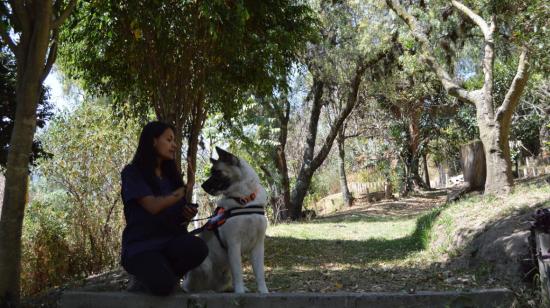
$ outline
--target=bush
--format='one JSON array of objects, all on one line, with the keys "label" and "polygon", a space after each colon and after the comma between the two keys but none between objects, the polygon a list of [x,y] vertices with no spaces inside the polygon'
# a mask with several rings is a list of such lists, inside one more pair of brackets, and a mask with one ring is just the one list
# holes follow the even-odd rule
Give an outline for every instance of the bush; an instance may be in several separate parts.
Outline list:
[{"label": "bush", "polygon": [[124,224],[120,194],[120,171],[130,160],[135,149],[140,127],[134,120],[115,118],[109,106],[98,102],[85,102],[73,111],[56,117],[45,131],[39,137],[46,151],[52,154],[52,158],[39,160],[33,176],[33,200],[28,206],[23,229],[22,286],[24,295],[34,294],[46,288],[89,275],[99,273],[112,268],[119,263],[121,235]]},{"label": "bush", "polygon": [[[66,204],[67,200],[63,193],[55,193],[49,199],[32,201],[28,206],[24,221],[24,230],[22,238],[22,270],[21,274],[23,295],[34,294],[44,289],[64,282],[82,273],[79,258],[79,254],[75,252],[75,248],[70,242],[70,231],[67,222],[67,213],[57,205]],[[56,196],[56,200],[51,198]]]}]

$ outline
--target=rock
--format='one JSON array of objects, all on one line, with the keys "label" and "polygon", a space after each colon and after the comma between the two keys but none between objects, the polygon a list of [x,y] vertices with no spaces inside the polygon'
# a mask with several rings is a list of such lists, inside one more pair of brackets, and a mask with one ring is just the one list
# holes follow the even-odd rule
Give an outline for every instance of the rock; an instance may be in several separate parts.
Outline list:
[{"label": "rock", "polygon": [[[513,215],[483,227],[478,226],[477,233],[473,239],[466,247],[463,254],[463,260],[456,262],[465,263],[469,266],[476,266],[486,262],[493,265],[495,270],[513,280],[521,279],[525,274],[526,260],[530,260],[529,239],[529,224],[524,223],[531,217],[531,213],[515,216]],[[467,232],[463,236],[472,238],[472,232]],[[459,238],[457,242],[462,242]]]}]

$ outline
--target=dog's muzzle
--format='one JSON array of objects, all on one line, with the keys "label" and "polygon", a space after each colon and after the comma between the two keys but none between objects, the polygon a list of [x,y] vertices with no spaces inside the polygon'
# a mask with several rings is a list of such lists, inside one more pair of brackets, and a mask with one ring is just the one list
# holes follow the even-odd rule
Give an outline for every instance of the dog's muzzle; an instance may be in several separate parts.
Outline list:
[{"label": "dog's muzzle", "polygon": [[229,179],[221,178],[214,178],[212,177],[206,180],[201,186],[208,194],[213,195],[217,195],[229,187]]}]

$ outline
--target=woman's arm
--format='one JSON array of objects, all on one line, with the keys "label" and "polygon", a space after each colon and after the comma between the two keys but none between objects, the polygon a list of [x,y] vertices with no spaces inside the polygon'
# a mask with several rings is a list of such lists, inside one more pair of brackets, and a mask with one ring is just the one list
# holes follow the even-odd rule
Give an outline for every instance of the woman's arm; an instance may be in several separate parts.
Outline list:
[{"label": "woman's arm", "polygon": [[164,196],[148,196],[142,197],[136,200],[136,201],[150,213],[154,215],[158,214],[165,209],[173,205],[182,199],[185,195],[185,187],[181,187],[177,189],[171,194]]}]

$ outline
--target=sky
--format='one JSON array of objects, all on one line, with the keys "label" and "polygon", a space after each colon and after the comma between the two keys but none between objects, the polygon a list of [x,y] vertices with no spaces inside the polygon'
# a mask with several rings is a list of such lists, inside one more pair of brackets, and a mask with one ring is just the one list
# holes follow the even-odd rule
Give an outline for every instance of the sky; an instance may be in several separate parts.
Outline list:
[{"label": "sky", "polygon": [[45,80],[44,84],[50,88],[50,101],[55,107],[54,113],[57,114],[61,111],[66,110],[71,108],[71,104],[67,96],[63,94],[63,89],[59,74],[55,68],[50,71],[50,73]]}]

